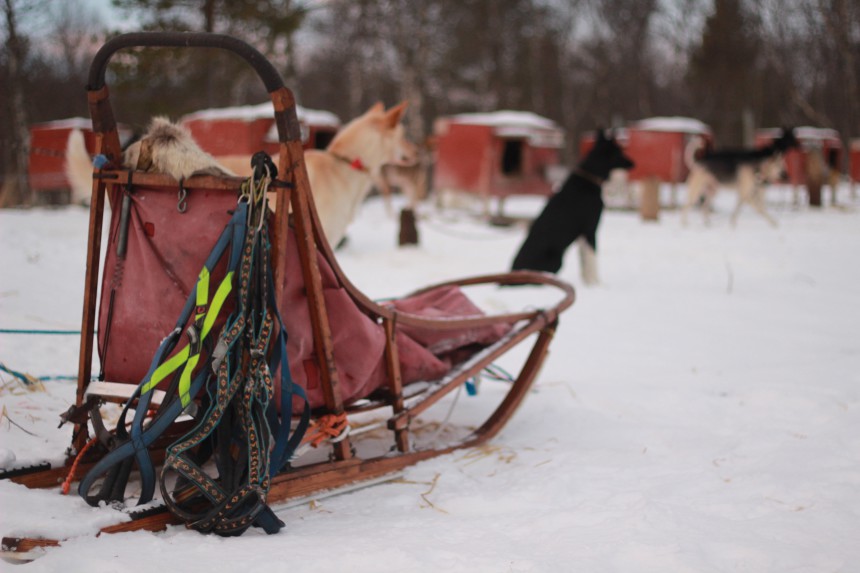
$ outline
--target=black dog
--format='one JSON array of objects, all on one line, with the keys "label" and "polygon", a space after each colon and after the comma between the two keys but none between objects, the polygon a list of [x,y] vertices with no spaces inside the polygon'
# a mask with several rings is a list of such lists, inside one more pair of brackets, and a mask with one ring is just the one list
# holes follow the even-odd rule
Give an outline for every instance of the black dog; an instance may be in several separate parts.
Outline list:
[{"label": "black dog", "polygon": [[593,148],[567,179],[560,190],[549,199],[542,212],[533,223],[526,239],[515,258],[512,266],[513,270],[526,269],[544,271],[555,273],[561,268],[565,252],[576,239],[583,238],[585,243],[580,246],[583,277],[586,284],[597,283],[596,258],[596,232],[604,205],[601,194],[602,185],[613,169],[630,169],[635,165],[613,138],[608,136],[600,129]]}]

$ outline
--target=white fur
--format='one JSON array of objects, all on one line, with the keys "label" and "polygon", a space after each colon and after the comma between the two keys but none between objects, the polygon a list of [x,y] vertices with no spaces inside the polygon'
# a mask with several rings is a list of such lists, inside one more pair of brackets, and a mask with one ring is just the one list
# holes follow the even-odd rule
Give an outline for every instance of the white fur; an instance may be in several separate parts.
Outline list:
[{"label": "white fur", "polygon": [[584,236],[580,236],[577,240],[580,259],[583,282],[587,285],[591,286],[599,283],[596,252],[586,240]]},{"label": "white fur", "polygon": [[154,117],[145,136],[128,147],[123,154],[123,162],[126,167],[143,171],[166,174],[177,180],[195,175],[232,175],[234,174],[219,164],[215,158],[201,149],[186,128],[170,122],[166,117]]},{"label": "white fur", "polygon": [[[234,175],[231,171],[219,164],[214,157],[202,150],[195,141],[188,130],[162,117],[155,117],[152,121],[146,134],[138,141],[129,146],[123,153],[123,167],[147,172],[167,174],[178,180],[195,175]],[[88,202],[91,195],[92,175],[93,168],[81,131],[73,130],[67,142],[65,172],[72,189],[73,202]]]}]

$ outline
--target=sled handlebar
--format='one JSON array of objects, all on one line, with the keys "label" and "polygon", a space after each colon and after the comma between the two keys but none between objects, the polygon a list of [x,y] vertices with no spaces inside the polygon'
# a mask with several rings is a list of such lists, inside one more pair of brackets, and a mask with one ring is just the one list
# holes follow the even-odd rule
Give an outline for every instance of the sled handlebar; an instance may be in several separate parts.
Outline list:
[{"label": "sled handlebar", "polygon": [[100,152],[113,162],[121,156],[114,115],[109,101],[105,80],[106,70],[112,56],[120,50],[133,47],[215,48],[229,51],[240,57],[255,70],[272,98],[279,143],[301,142],[300,128],[296,114],[295,99],[291,91],[285,87],[280,74],[264,55],[242,40],[221,34],[190,32],[137,32],[118,35],[107,42],[98,50],[91,63],[87,82],[88,97],[94,132],[107,135]]},{"label": "sled handlebar", "polygon": [[89,71],[87,89],[92,91],[101,89],[105,84],[105,74],[107,66],[113,54],[122,49],[136,47],[195,47],[224,49],[241,57],[256,71],[269,93],[284,87],[280,74],[268,60],[257,50],[243,41],[226,35],[209,33],[189,32],[137,32],[119,35],[105,43],[99,50],[92,61]]}]

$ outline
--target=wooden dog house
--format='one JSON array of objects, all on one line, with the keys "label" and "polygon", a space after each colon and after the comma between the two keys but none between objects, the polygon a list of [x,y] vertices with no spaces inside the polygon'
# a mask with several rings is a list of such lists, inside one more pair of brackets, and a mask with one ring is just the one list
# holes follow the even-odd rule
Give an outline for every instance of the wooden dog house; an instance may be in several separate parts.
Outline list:
[{"label": "wooden dog house", "polygon": [[[838,132],[832,129],[803,126],[794,129],[794,134],[800,144],[800,148],[790,150],[785,154],[786,168],[790,182],[793,186],[806,184],[806,172],[807,156],[811,150],[820,150],[829,167],[839,169],[842,159],[843,152],[842,145]],[[760,147],[768,145],[784,131],[780,128],[764,128],[756,131],[755,140],[756,145]]]},{"label": "wooden dog house", "polygon": [[708,141],[712,140],[712,133],[709,126],[696,119],[683,117],[654,117],[636,122],[629,126],[626,151],[636,164],[629,175],[632,180],[642,180],[654,178],[662,182],[675,184],[685,181],[689,171],[684,160],[684,152],[687,145],[693,137],[703,137]]},{"label": "wooden dog house", "polygon": [[434,171],[434,186],[440,190],[450,190],[476,194],[486,199],[493,197],[503,201],[506,196],[524,194],[550,195],[554,187],[548,173],[560,164],[559,150],[564,144],[564,133],[553,121],[530,112],[514,111],[497,111],[499,112],[461,114],[438,119],[433,128],[437,140],[436,161]]},{"label": "wooden dog house", "polygon": [[[702,137],[708,142],[712,142],[712,133],[709,126],[696,119],[683,117],[655,117],[635,122],[628,127],[613,130],[616,140],[636,165],[629,173],[629,179],[637,181],[651,179],[669,183],[678,183],[684,181],[688,174],[688,169],[684,161],[684,152],[687,145],[693,137]],[[589,152],[594,143],[595,132],[587,132],[580,139],[579,151],[581,159]]]},{"label": "wooden dog house", "polygon": [[[190,130],[195,139],[204,150],[215,156],[249,155],[261,150],[273,155],[278,152],[278,141],[273,116],[274,110],[271,101],[257,105],[210,109],[198,111],[182,118],[181,123]],[[341,124],[339,118],[330,112],[297,107],[303,145],[304,149],[324,149],[334,136]]]},{"label": "wooden dog house", "polygon": [[[91,155],[95,149],[95,136],[92,130],[91,120],[79,117],[74,117],[31,125],[30,130],[30,147],[28,167],[29,188],[38,193],[62,195],[56,199],[62,202],[68,202],[70,186],[65,173],[66,149],[70,133],[77,128],[82,132],[87,150]],[[119,127],[120,139],[125,140],[131,133],[124,127]]]},{"label": "wooden dog house", "polygon": [[860,139],[854,139],[851,141],[850,156],[850,165],[849,163],[850,177],[852,182],[860,182]]}]

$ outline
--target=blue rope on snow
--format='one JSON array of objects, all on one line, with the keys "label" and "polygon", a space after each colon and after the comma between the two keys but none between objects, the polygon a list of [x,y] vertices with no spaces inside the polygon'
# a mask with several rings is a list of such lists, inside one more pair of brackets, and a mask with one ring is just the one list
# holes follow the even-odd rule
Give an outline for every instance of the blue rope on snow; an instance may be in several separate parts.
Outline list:
[{"label": "blue rope on snow", "polygon": [[24,384],[29,386],[38,382],[38,379],[30,375],[13,370],[7,368],[4,364],[0,363],[0,370],[1,370],[11,375],[22,382]]},{"label": "blue rope on snow", "polygon": [[55,380],[77,380],[77,376],[63,375],[54,375],[38,376],[38,377],[25,373],[10,369],[0,362],[0,370],[9,374],[23,383],[28,386],[39,382]]},{"label": "blue rope on snow", "polygon": [[0,329],[0,334],[10,334],[55,335],[81,335],[81,330],[62,330],[40,329]]}]

